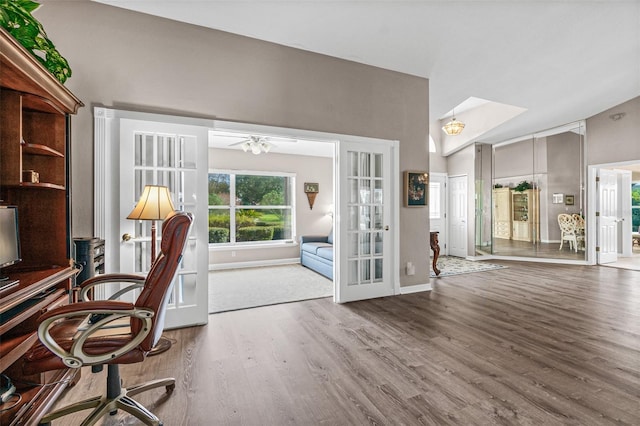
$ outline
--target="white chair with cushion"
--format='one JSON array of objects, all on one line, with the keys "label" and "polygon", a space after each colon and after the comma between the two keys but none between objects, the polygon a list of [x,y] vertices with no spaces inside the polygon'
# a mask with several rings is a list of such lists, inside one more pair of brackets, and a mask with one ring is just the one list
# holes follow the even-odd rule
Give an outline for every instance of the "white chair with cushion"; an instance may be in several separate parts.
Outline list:
[{"label": "white chair with cushion", "polygon": [[569,214],[558,214],[558,222],[561,232],[561,242],[559,250],[562,250],[564,241],[569,241],[569,248],[577,252],[578,242],[576,232],[576,223],[574,218]]}]

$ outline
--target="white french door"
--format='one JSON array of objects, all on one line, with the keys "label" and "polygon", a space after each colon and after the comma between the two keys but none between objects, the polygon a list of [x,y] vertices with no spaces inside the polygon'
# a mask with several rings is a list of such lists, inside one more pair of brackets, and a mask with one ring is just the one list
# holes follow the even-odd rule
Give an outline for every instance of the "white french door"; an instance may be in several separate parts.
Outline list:
[{"label": "white french door", "polygon": [[[207,323],[208,316],[208,211],[207,207],[208,133],[210,126],[200,124],[203,120],[100,108],[95,108],[95,153],[96,157],[95,184],[95,235],[105,239],[106,253],[105,258],[106,272],[146,274],[149,270],[151,257],[151,222],[125,219],[136,204],[145,185],[163,185],[169,188],[175,209],[193,213],[194,221],[173,286],[165,321],[165,328],[174,328]],[[157,248],[161,240],[162,221],[157,221]],[[122,297],[133,301],[138,294],[128,294]],[[111,288],[104,298],[117,289]]]},{"label": "white french door", "polygon": [[468,227],[467,222],[467,200],[468,196],[467,179],[466,175],[462,176],[450,177],[448,181],[449,195],[449,207],[448,211],[449,217],[449,254],[452,256],[463,257],[467,256]]},{"label": "white french door", "polygon": [[618,213],[617,209],[618,201],[618,195],[617,174],[614,170],[598,169],[598,175],[599,179],[598,184],[598,206],[599,216],[597,216],[598,236],[598,240],[597,263],[601,264],[615,262],[617,261],[617,255],[618,245],[617,241],[618,231]]},{"label": "white french door", "polygon": [[393,295],[395,291],[394,276],[394,247],[397,230],[393,229],[394,213],[392,197],[397,185],[393,172],[391,143],[370,143],[339,141],[338,182],[337,191],[339,211],[336,224],[338,239],[334,246],[340,267],[336,270],[335,300],[339,303]]}]

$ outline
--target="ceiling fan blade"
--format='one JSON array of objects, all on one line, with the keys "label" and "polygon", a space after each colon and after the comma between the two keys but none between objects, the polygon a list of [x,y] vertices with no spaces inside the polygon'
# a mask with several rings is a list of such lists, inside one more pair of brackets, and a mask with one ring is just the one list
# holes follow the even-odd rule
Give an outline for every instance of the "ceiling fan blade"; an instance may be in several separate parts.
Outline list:
[{"label": "ceiling fan blade", "polygon": [[235,146],[240,145],[251,140],[247,139],[243,139],[245,140],[241,140],[241,141],[230,144],[227,146]]}]

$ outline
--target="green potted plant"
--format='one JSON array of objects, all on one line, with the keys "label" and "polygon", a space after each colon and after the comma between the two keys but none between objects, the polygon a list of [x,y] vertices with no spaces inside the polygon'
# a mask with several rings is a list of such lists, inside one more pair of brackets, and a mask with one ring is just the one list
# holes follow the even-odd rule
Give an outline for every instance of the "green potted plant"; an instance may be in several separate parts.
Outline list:
[{"label": "green potted plant", "polygon": [[532,189],[532,185],[528,182],[527,181],[523,181],[518,184],[518,185],[514,187],[514,191],[519,192],[524,192],[525,190]]},{"label": "green potted plant", "polygon": [[48,37],[41,23],[30,14],[40,6],[40,4],[30,0],[0,0],[0,25],[4,28],[23,46],[32,53],[34,57],[50,71],[56,79],[63,83],[72,75],[68,62],[62,57]]}]

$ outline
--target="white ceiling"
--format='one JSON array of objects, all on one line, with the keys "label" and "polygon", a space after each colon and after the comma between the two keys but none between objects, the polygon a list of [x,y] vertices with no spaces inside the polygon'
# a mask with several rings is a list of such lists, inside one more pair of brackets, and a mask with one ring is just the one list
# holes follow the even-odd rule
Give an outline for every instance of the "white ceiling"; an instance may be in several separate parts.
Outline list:
[{"label": "white ceiling", "polygon": [[454,1],[424,0],[246,0],[242,1],[196,0],[96,0],[104,3],[190,23],[423,77],[430,79],[430,122],[434,122],[471,96],[527,109],[524,113],[480,136],[479,141],[495,142],[542,130],[589,117],[640,95],[640,0],[563,1],[483,0]]}]

